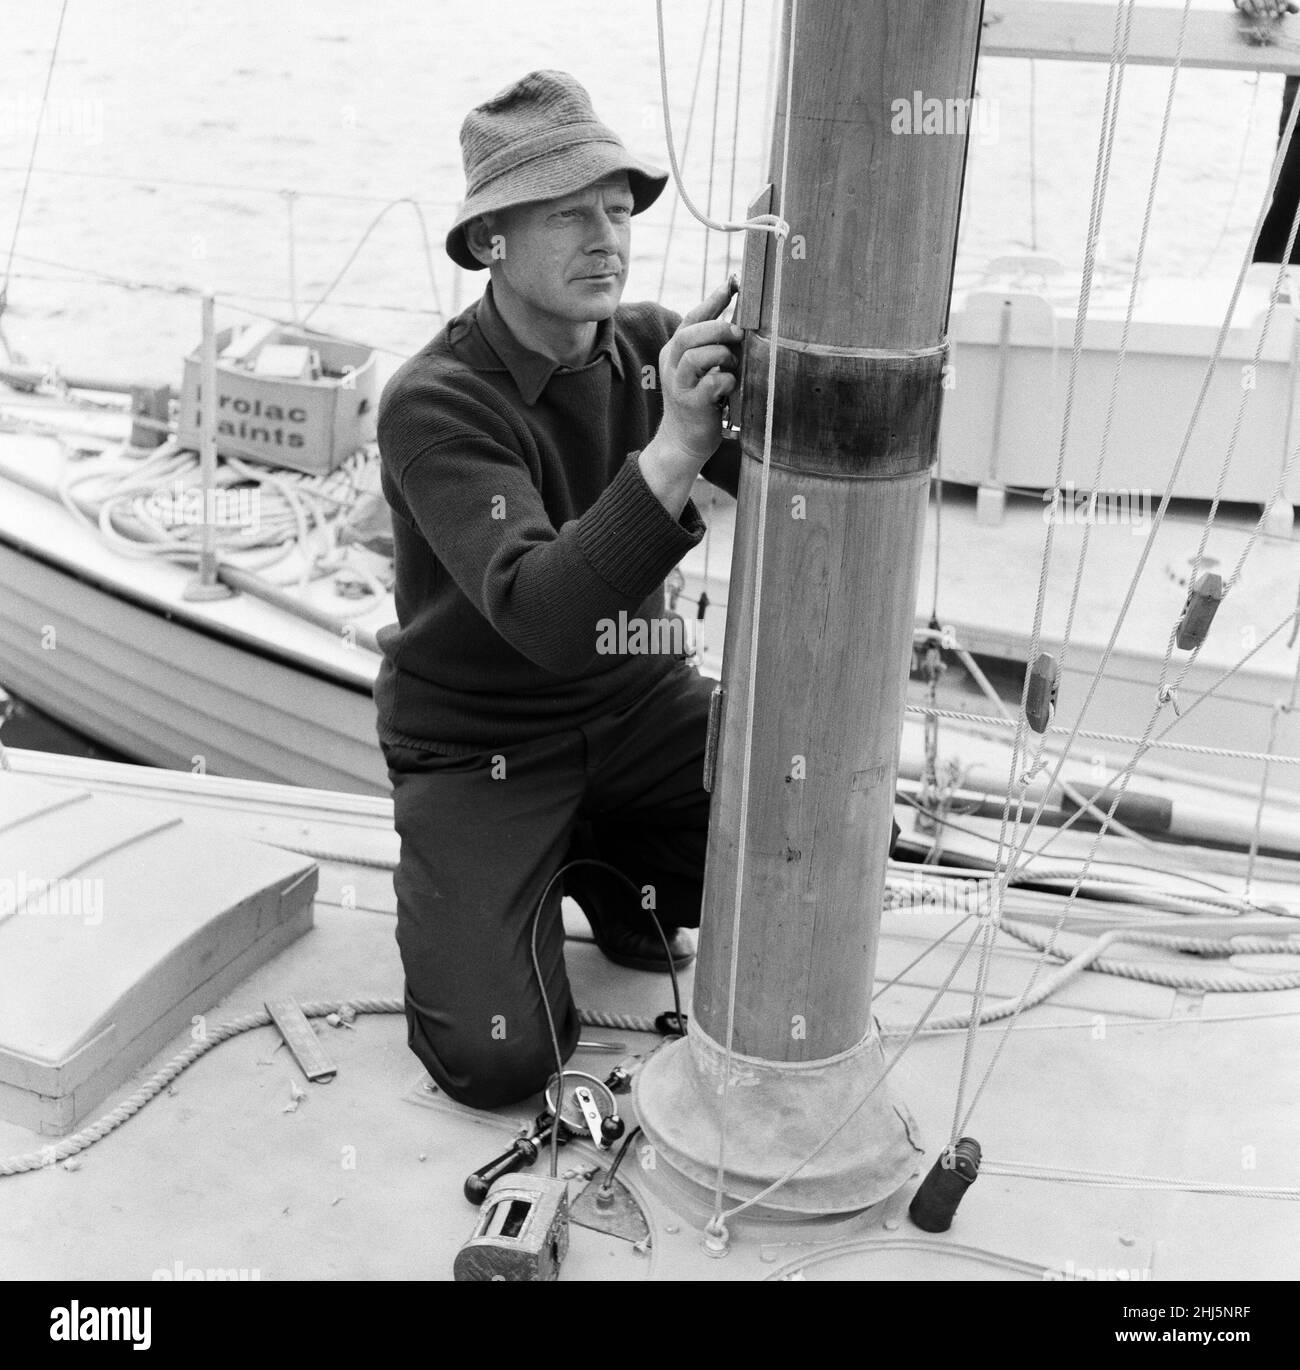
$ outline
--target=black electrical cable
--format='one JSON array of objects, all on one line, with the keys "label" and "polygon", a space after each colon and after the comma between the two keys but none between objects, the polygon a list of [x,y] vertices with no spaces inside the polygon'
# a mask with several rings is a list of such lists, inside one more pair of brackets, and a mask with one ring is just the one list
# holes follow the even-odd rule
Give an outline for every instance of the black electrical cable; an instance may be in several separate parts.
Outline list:
[{"label": "black electrical cable", "polygon": [[[550,1176],[555,1179],[558,1174],[558,1136],[561,1112],[564,1104],[564,1062],[544,979],[537,954],[537,933],[543,908],[557,880],[573,867],[587,865],[604,869],[623,881],[635,899],[641,892],[626,874],[610,863],[593,858],[577,858],[562,865],[552,876],[543,890],[533,914],[530,939],[530,955],[545,1013],[552,1047],[557,1066],[556,1085],[556,1103],[550,1130]],[[679,1023],[684,1022],[678,980],[667,935],[652,910],[646,910],[663,944],[671,980],[675,1011]]]},{"label": "black electrical cable", "polygon": [[639,1124],[632,1128],[625,1138],[601,1185],[601,1190],[607,1192],[611,1189],[616,1175],[637,1135],[643,1130]]}]

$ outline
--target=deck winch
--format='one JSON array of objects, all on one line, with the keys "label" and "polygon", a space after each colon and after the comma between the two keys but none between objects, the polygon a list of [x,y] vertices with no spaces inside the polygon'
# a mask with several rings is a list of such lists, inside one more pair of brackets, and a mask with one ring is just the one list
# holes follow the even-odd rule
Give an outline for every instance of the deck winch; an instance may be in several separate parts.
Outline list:
[{"label": "deck winch", "polygon": [[[616,1094],[627,1090],[628,1071],[617,1066],[604,1081],[580,1071],[565,1070],[565,1080],[581,1080],[561,1106],[558,1121],[555,1115],[555,1076],[548,1084],[544,1095],[545,1105],[528,1131],[516,1138],[508,1149],[469,1176],[464,1183],[465,1198],[475,1205],[484,1204],[495,1184],[506,1176],[531,1165],[537,1158],[553,1127],[558,1145],[587,1136],[599,1150],[607,1150],[624,1135],[625,1123],[620,1115]],[[595,1090],[601,1096],[603,1107],[597,1106]]]},{"label": "deck winch", "polygon": [[[581,1071],[564,1070],[563,1079],[576,1081],[568,1098],[563,1097],[564,1085],[553,1075],[544,1092],[545,1106],[527,1133],[515,1139],[510,1148],[465,1179],[464,1196],[483,1210],[470,1237],[455,1258],[455,1280],[549,1281],[556,1279],[568,1245],[569,1207],[567,1180],[555,1177],[511,1176],[536,1161],[547,1138],[553,1135],[557,1146],[586,1135],[603,1152],[625,1134],[615,1093],[625,1091],[627,1072],[617,1067],[604,1082]],[[617,1163],[611,1168],[606,1190],[610,1190]]]},{"label": "deck winch", "polygon": [[497,1184],[487,1198],[473,1233],[454,1259],[454,1280],[463,1282],[474,1281],[542,1282],[555,1280],[568,1248],[569,1206],[567,1181],[530,1175]]}]

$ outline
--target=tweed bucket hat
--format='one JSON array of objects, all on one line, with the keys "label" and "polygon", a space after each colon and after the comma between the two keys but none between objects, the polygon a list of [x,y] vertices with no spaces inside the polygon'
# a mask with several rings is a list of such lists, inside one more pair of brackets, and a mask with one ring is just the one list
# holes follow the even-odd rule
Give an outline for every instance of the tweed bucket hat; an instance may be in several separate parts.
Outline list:
[{"label": "tweed bucket hat", "polygon": [[477,216],[514,205],[559,198],[621,171],[626,172],[633,199],[633,214],[639,213],[655,201],[666,184],[667,174],[633,157],[615,133],[596,118],[587,90],[568,73],[541,69],[528,74],[468,114],[462,126],[460,137],[467,184],[466,196],[445,241],[448,253],[457,264],[472,271],[483,268],[470,252],[463,228]]}]

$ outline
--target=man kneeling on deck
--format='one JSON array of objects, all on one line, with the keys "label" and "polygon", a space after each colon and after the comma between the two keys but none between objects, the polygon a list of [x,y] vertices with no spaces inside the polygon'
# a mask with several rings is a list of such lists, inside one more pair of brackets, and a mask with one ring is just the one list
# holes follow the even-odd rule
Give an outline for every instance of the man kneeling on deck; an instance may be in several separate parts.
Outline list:
[{"label": "man kneeling on deck", "polygon": [[[656,304],[619,305],[628,266],[631,218],[656,200],[667,177],[637,161],[595,116],[587,92],[564,72],[535,71],[468,115],[460,133],[468,188],[446,246],[459,266],[491,272],[484,295],[403,366],[384,392],[378,426],[385,494],[394,512],[397,625],[380,633],[385,657],[376,689],[380,735],[391,778],[402,851],[395,881],[410,1047],[449,1097],[480,1108],[516,1102],[542,1089],[555,1064],[530,949],[534,913],[549,884],[536,932],[538,962],[564,1057],[575,1049],[580,1026],[564,968],[561,893],[580,904],[605,955],[622,966],[667,971],[666,954],[647,905],[666,932],[674,966],[689,965],[700,912],[709,802],[701,780],[710,683],[685,661],[684,646],[664,631],[663,579],[705,532],[690,495],[698,474],[735,495],[741,454],[735,440],[722,441],[720,407],[735,387],[737,328],[719,319],[733,292],[726,285],[681,320]],[[551,880],[573,858],[598,858],[626,876],[583,864]]]}]

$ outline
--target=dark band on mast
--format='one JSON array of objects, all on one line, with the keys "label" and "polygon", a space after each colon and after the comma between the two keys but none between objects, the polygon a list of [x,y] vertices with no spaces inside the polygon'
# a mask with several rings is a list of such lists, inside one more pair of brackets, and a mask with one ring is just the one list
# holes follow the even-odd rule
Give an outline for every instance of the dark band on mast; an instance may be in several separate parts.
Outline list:
[{"label": "dark band on mast", "polygon": [[[948,343],[925,349],[857,349],[797,343],[781,339],[777,348],[777,401],[773,418],[772,464],[792,471],[852,478],[885,479],[928,471],[937,449]],[[770,340],[756,333],[748,335],[742,413],[742,446],[750,459],[762,460]]]}]

